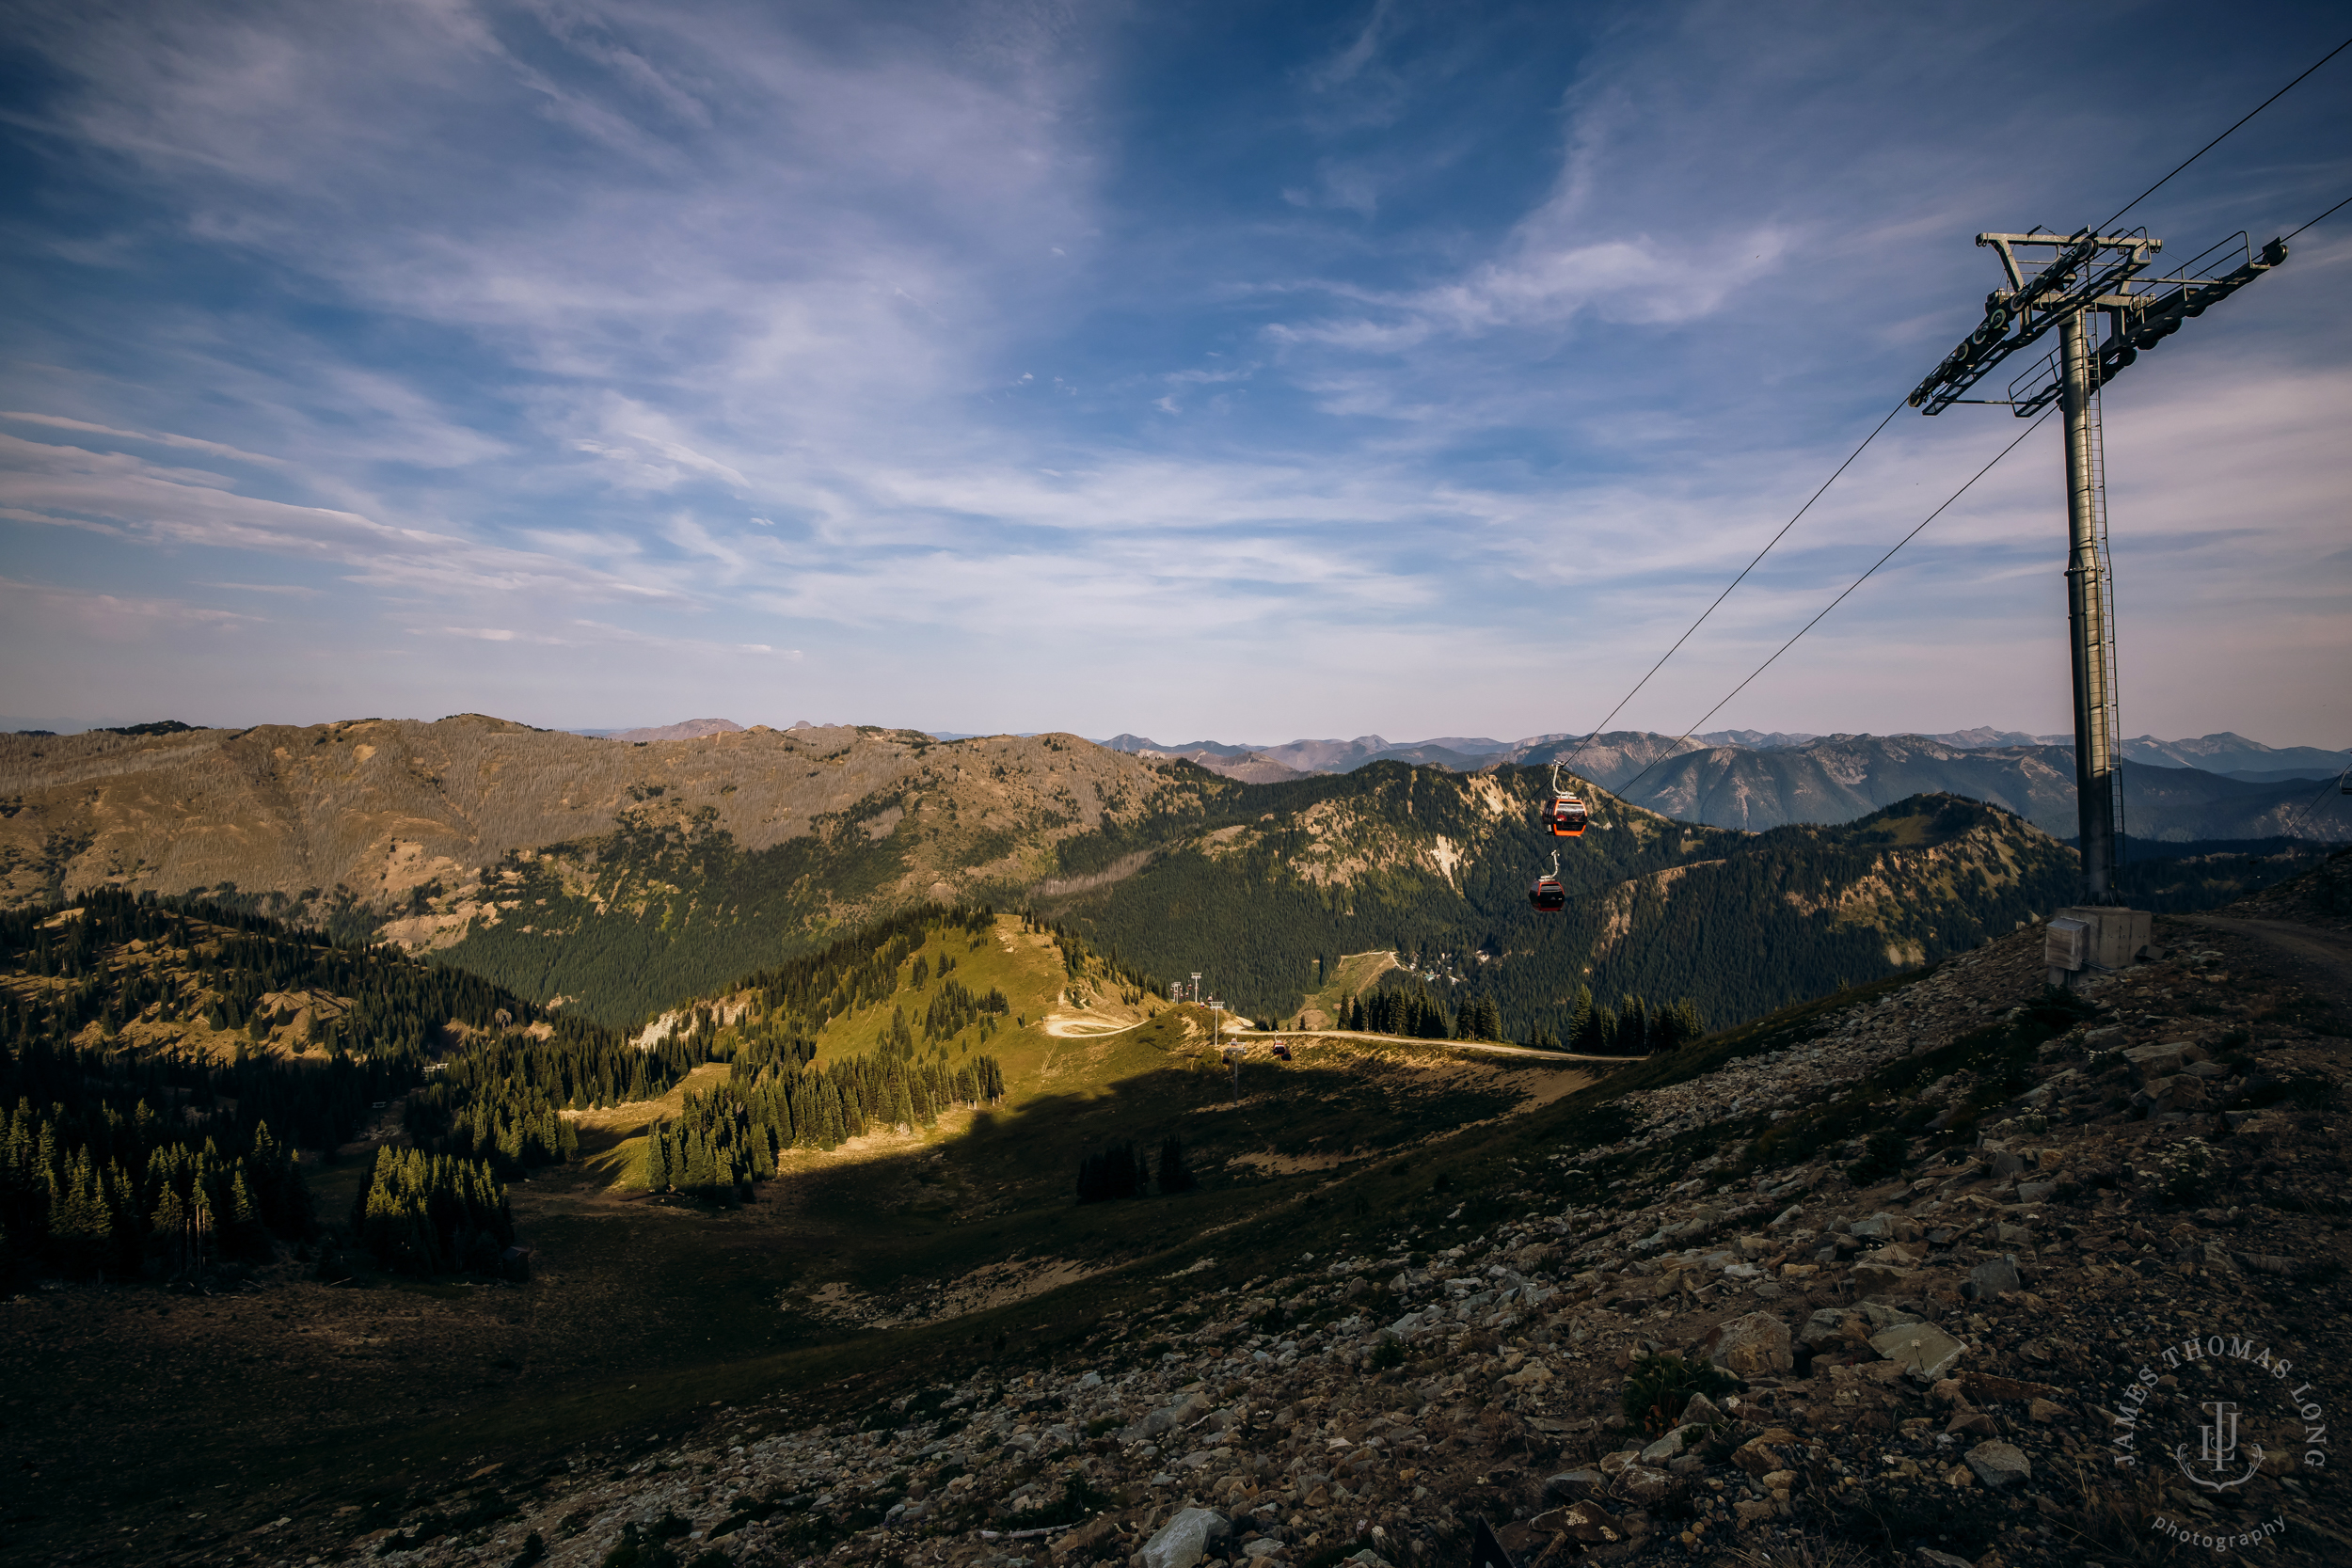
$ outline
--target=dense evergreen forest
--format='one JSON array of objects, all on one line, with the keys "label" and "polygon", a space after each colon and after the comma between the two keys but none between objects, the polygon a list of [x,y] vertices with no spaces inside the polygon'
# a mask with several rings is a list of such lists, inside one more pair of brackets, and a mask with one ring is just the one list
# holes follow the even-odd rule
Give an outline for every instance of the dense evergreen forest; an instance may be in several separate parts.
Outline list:
[{"label": "dense evergreen forest", "polygon": [[520,1277],[520,1262],[505,1257],[516,1237],[505,1188],[486,1162],[381,1147],[369,1180],[355,1204],[350,1225],[357,1240],[381,1268],[414,1275],[457,1273]]},{"label": "dense evergreen forest", "polygon": [[511,1242],[498,1174],[573,1155],[578,1138],[557,1108],[660,1096],[704,1057],[691,1038],[643,1053],[586,1019],[534,1017],[534,1007],[478,976],[203,901],[158,899],[106,890],[58,907],[0,913],[0,1267],[173,1275],[267,1255],[273,1242],[302,1243],[322,1236],[295,1159],[296,1147],[331,1153],[404,1093],[416,1164],[379,1166],[352,1218],[362,1243],[386,1267],[425,1271],[479,1265],[485,1241]]},{"label": "dense evergreen forest", "polygon": [[[949,1106],[991,1104],[1005,1095],[1005,1078],[995,1057],[975,1052],[1001,1028],[1012,1009],[999,989],[977,994],[955,977],[956,954],[945,950],[935,968],[926,950],[934,935],[958,932],[977,947],[994,928],[993,910],[926,905],[837,940],[819,951],[747,975],[726,991],[723,1005],[697,1003],[688,1015],[686,1037],[698,1055],[730,1062],[727,1083],[686,1095],[681,1116],[656,1126],[649,1139],[644,1170],[648,1188],[721,1196],[773,1174],[782,1156],[793,1148],[829,1149],[876,1128],[930,1127]],[[900,994],[902,969],[914,989],[933,990],[929,1004],[915,1016],[896,1003],[876,1052],[816,1067],[816,1035],[834,1020]]]},{"label": "dense evergreen forest", "polygon": [[[646,811],[622,812],[616,830],[592,842],[553,846],[546,856],[512,856],[492,874],[497,895],[533,910],[530,922],[477,919],[465,938],[439,956],[526,997],[571,997],[573,1008],[612,1026],[653,1016],[689,997],[712,993],[747,972],[818,946],[827,907],[873,896],[905,870],[904,845],[858,833],[797,836],[762,850],[744,851],[707,808],[683,826],[656,822]],[[568,885],[556,857],[593,868],[588,887]]]},{"label": "dense evergreen forest", "polygon": [[[56,907],[0,914],[0,1268],[42,1267],[135,1276],[152,1268],[167,1275],[266,1254],[272,1239],[298,1241],[314,1224],[294,1147],[330,1148],[357,1132],[378,1101],[421,1080],[437,1018],[491,1017],[505,998],[476,976],[434,970],[376,949],[350,949],[240,912],[105,891]],[[290,1057],[265,1048],[298,1017],[310,1056]],[[338,996],[335,1011],[291,1003],[328,992]]]},{"label": "dense evergreen forest", "polygon": [[689,1091],[680,1117],[657,1125],[649,1138],[645,1170],[648,1188],[717,1196],[774,1175],[779,1157],[795,1148],[827,1149],[878,1128],[907,1131],[935,1126],[941,1113],[954,1105],[980,1106],[1003,1099],[1004,1076],[995,1058],[980,1054],[955,1068],[885,1052],[837,1060],[821,1069],[787,1059],[735,1060],[729,1081],[707,1091]]},{"label": "dense evergreen forest", "polygon": [[[1387,972],[1372,990],[1342,1000],[1335,1027],[1347,1030],[1436,1039],[1502,1040],[1500,1006],[1489,994],[1463,995],[1454,1012],[1421,974],[1408,968]],[[1593,1054],[1643,1055],[1670,1051],[1707,1033],[1696,1001],[1687,998],[1671,1005],[1654,1003],[1636,994],[1625,994],[1615,1006],[1597,1003],[1589,987],[1580,986],[1571,1005],[1564,1036],[1537,1027],[1520,1042],[1539,1049],[1557,1049]]]}]

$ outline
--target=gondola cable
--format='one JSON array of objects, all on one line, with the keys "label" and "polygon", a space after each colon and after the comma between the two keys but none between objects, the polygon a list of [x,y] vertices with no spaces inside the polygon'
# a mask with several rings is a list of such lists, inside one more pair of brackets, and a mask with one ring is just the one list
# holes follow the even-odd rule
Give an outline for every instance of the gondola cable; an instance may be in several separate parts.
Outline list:
[{"label": "gondola cable", "polygon": [[[2012,451],[2049,419],[2052,411],[2045,411],[1949,496],[1786,642],[1680,736],[1674,744],[1678,747],[1701,727],[1865,582]],[[1668,751],[1612,792],[1623,800],[1627,791],[1665,759],[1677,753]]]},{"label": "gondola cable", "polygon": [[1899,401],[1732,580],[1637,683],[1560,765],[1573,769],[1576,759],[1671,658],[1832,485],[1907,405]]},{"label": "gondola cable", "polygon": [[2324,782],[2318,791],[2290,818],[2282,820],[2281,827],[2298,822],[2307,829],[2311,826],[2311,813],[2320,800],[2332,790],[2352,796],[2352,766],[2348,766],[2344,770]]},{"label": "gondola cable", "polygon": [[2090,232],[2095,234],[2106,232],[2111,225],[2205,154],[2346,49],[2352,47],[2352,38],[2348,38],[2176,166]]},{"label": "gondola cable", "polygon": [[2282,237],[2282,241],[2294,239],[2306,230],[2328,218],[2347,205],[2352,205],[2352,197],[2347,197],[2316,216]]}]

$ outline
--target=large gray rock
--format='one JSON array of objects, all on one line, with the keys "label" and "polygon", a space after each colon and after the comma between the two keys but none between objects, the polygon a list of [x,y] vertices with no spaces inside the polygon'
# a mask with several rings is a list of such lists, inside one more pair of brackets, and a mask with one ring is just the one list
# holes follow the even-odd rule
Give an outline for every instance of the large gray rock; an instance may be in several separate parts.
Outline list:
[{"label": "large gray rock", "polygon": [[1683,1488],[1683,1481],[1665,1470],[1636,1463],[1626,1465],[1618,1474],[1617,1482],[1626,1494],[1640,1502],[1654,1504],[1661,1502],[1678,1494]]},{"label": "large gray rock", "polygon": [[1966,1452],[1965,1461],[1979,1480],[1990,1488],[2000,1489],[2022,1483],[2031,1478],[2030,1462],[2020,1449],[2008,1442],[1995,1439],[1979,1443]]},{"label": "large gray rock", "polygon": [[1909,1217],[1882,1212],[1854,1222],[1849,1227],[1849,1234],[1862,1243],[1903,1242],[1916,1239],[1921,1232],[1919,1224]]},{"label": "large gray rock", "polygon": [[1705,1428],[1686,1423],[1679,1424],[1660,1438],[1647,1445],[1641,1452],[1638,1462],[1651,1465],[1663,1465],[1704,1442],[1706,1434]]},{"label": "large gray rock", "polygon": [[1956,1362],[1964,1350],[1961,1342],[1931,1323],[1915,1323],[1884,1329],[1872,1337],[1868,1343],[1881,1356],[1902,1367],[1907,1375],[1923,1384],[1931,1384],[1941,1378]]},{"label": "large gray rock", "polygon": [[1543,1484],[1544,1497],[1552,1502],[1569,1502],[1597,1496],[1605,1487],[1607,1479],[1599,1470],[1587,1467],[1559,1473],[1548,1478]]},{"label": "large gray rock", "polygon": [[1230,1528],[1225,1518],[1213,1511],[1198,1508],[1187,1508],[1180,1512],[1150,1538],[1141,1551],[1147,1568],[1192,1568],[1203,1560],[1209,1541],[1225,1535]]},{"label": "large gray rock", "polygon": [[1981,1299],[2021,1290],[2024,1285],[2012,1255],[1979,1263],[1971,1269],[1968,1278],[1973,1296]]},{"label": "large gray rock", "polygon": [[1769,1313],[1756,1312],[1718,1324],[1704,1341],[1705,1354],[1714,1364],[1742,1378],[1777,1375],[1794,1369],[1790,1332],[1785,1323]]}]

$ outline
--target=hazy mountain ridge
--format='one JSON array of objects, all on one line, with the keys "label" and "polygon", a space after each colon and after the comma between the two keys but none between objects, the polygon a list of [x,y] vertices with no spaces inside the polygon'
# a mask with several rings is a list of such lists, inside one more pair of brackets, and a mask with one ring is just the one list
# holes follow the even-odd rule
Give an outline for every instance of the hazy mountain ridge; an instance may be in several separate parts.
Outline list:
[{"label": "hazy mountain ridge", "polygon": [[[1846,821],[1919,792],[1946,792],[1983,800],[2026,816],[2053,836],[2071,839],[2077,829],[2071,745],[1976,749],[1947,746],[1917,736],[1829,738],[1800,748],[1763,752],[1723,747],[1677,755],[1661,764],[1629,792],[1637,802],[1683,819],[1758,831],[1795,822]],[[2168,841],[2352,836],[2352,815],[2332,792],[2317,798],[2309,780],[2251,784],[2188,768],[2123,764],[2126,830],[2140,838]]]},{"label": "hazy mountain ridge", "polygon": [[609,732],[608,738],[629,743],[643,743],[696,738],[707,736],[740,732],[745,727],[725,719],[707,718],[686,721],[665,725]]},{"label": "hazy mountain ridge", "polygon": [[[1588,737],[1553,734],[1503,744],[1469,736],[1404,744],[1371,735],[1349,741],[1303,741],[1255,749],[1207,742],[1165,749],[1130,735],[1116,739],[1148,754],[1182,756],[1227,776],[1261,784],[1301,773],[1344,771],[1387,759],[1467,772],[1505,763],[1542,765],[1559,761],[1637,803],[1685,820],[1757,832],[1795,822],[1847,822],[1916,793],[1952,793],[2002,805],[2063,839],[2075,833],[2072,739],[1979,728],[1941,735],[1800,735],[1730,730],[1682,739],[1651,732],[1613,731]],[[2352,836],[2352,816],[2324,800],[2313,806],[2308,784],[2335,775],[2352,756],[2307,747],[2275,748],[2223,731],[2192,740],[2160,741],[2147,736],[2126,742],[2126,816],[2139,812],[2141,836],[2179,841],[2278,836]]]}]

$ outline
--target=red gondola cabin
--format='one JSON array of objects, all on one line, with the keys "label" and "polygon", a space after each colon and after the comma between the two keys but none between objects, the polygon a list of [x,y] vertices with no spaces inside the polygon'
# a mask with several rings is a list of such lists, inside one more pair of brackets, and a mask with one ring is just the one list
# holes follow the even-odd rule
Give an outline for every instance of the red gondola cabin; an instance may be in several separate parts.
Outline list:
[{"label": "red gondola cabin", "polygon": [[1587,826],[1588,813],[1584,803],[1574,795],[1556,795],[1543,809],[1542,821],[1554,836],[1572,837],[1581,836]]}]

